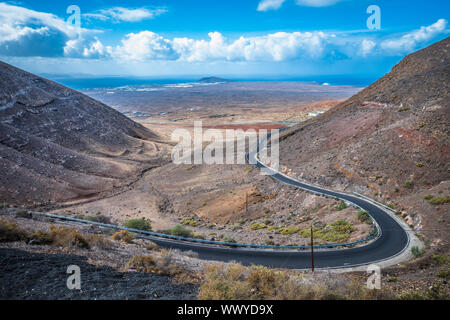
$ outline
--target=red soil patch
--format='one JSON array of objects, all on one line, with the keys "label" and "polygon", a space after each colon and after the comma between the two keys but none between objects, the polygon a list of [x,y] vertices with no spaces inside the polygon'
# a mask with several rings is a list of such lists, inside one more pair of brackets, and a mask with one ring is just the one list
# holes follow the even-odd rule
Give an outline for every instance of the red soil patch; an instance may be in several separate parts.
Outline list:
[{"label": "red soil patch", "polygon": [[285,128],[287,126],[280,124],[273,124],[267,123],[265,124],[251,124],[221,125],[217,125],[203,126],[204,129],[230,129],[237,130],[241,129],[245,131],[253,129],[254,130],[258,132],[261,130],[272,130]]}]

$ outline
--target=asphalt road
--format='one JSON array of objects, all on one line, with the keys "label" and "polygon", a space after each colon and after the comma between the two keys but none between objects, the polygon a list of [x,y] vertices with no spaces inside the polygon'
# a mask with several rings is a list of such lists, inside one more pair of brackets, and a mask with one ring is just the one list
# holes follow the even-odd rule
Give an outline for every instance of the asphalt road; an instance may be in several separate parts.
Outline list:
[{"label": "asphalt road", "polygon": [[[391,258],[401,253],[409,245],[409,238],[406,232],[390,214],[365,199],[305,184],[279,173],[275,173],[271,176],[281,183],[338,198],[351,202],[368,211],[378,225],[381,234],[377,239],[366,245],[352,248],[319,250],[314,253],[315,267],[319,269],[328,268],[338,268],[364,265],[374,263]],[[311,253],[307,251],[250,249],[242,248],[232,248],[201,244],[190,243],[152,237],[152,241],[163,247],[185,250],[191,250],[198,253],[200,259],[230,262],[235,261],[245,265],[262,265],[272,267],[300,269],[306,269],[311,268]],[[262,169],[266,167],[257,160],[257,166]],[[256,151],[247,156],[256,159]]]}]

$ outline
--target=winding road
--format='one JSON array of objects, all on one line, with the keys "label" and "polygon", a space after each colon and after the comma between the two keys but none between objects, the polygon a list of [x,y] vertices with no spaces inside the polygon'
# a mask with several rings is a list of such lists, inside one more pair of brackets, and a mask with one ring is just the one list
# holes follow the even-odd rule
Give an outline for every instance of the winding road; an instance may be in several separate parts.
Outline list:
[{"label": "winding road", "polygon": [[[379,262],[397,256],[407,248],[409,243],[409,236],[403,228],[388,212],[376,205],[362,198],[309,185],[274,171],[263,164],[256,158],[257,150],[247,156],[256,160],[256,166],[263,169],[273,171],[271,176],[281,183],[312,192],[319,193],[355,204],[368,212],[377,223],[380,233],[377,239],[364,246],[345,249],[327,249],[314,252],[315,267],[319,269],[354,267]],[[176,249],[197,251],[199,258],[206,260],[235,261],[245,265],[253,264],[279,268],[306,269],[311,268],[311,253],[307,251],[289,250],[274,250],[260,249],[232,248],[176,241],[167,239],[155,238],[151,240],[161,246]]]},{"label": "winding road", "polygon": [[[259,145],[258,149],[247,154],[247,159],[263,170],[269,171],[271,177],[284,184],[310,192],[340,199],[353,204],[367,211],[374,220],[378,228],[379,234],[377,238],[367,244],[356,247],[343,249],[339,248],[316,249],[314,254],[315,268],[320,269],[331,269],[355,267],[377,263],[396,257],[407,249],[410,243],[410,237],[405,229],[386,210],[366,199],[352,195],[333,191],[301,182],[264,165],[257,157],[259,150]],[[241,247],[233,247],[213,244],[208,241],[197,240],[197,242],[183,241],[181,237],[174,237],[130,229],[126,229],[140,234],[140,237],[151,240],[161,247],[196,252],[199,258],[205,260],[230,262],[234,261],[246,265],[262,265],[276,268],[311,269],[311,254],[309,250],[287,249],[268,249]],[[122,229],[126,228],[85,221],[77,219],[46,214],[46,215],[54,218],[99,225],[108,228]]]}]

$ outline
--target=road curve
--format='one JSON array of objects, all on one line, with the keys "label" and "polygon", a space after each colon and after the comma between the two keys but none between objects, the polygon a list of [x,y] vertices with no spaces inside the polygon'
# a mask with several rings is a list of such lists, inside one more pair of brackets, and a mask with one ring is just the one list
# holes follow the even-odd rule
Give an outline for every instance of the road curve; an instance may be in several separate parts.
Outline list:
[{"label": "road curve", "polygon": [[[319,269],[354,267],[383,261],[394,257],[400,254],[408,247],[410,239],[407,233],[399,223],[385,210],[362,198],[306,184],[268,168],[257,159],[257,150],[248,154],[248,158],[254,160],[259,168],[272,171],[270,176],[282,183],[311,192],[324,194],[328,196],[341,199],[354,204],[367,211],[377,223],[380,233],[377,239],[363,246],[345,249],[332,249],[316,251],[314,255],[315,267]],[[253,264],[279,268],[306,269],[311,268],[311,255],[309,251],[283,250],[270,250],[222,247],[218,246],[192,243],[152,237],[152,241],[163,247],[184,250],[191,250],[199,254],[199,259],[221,261],[235,261],[245,265]]]},{"label": "road curve", "polygon": [[[314,257],[316,269],[329,269],[355,267],[384,261],[395,257],[404,252],[410,243],[410,237],[402,226],[386,211],[382,208],[363,198],[307,184],[282,174],[266,166],[257,159],[259,149],[249,153],[246,158],[263,170],[269,171],[271,177],[284,184],[314,193],[322,194],[349,202],[369,212],[378,226],[379,236],[374,241],[362,246],[344,249],[333,249],[315,250]],[[140,237],[151,240],[161,247],[186,251],[190,250],[196,252],[200,259],[213,261],[238,262],[244,265],[262,265],[276,268],[307,269],[311,268],[311,253],[307,250],[289,250],[236,248],[211,244],[198,243],[166,238],[147,232],[129,229],[134,232],[141,233]],[[94,224],[108,228],[125,229],[125,228],[60,216],[35,212],[39,214],[43,214],[53,218],[85,223]]]}]

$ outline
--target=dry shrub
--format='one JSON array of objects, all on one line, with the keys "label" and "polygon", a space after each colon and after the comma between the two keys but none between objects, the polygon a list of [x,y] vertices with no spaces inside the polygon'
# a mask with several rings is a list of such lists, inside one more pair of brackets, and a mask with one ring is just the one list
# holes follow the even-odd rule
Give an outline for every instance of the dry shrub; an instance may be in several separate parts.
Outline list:
[{"label": "dry shrub", "polygon": [[114,240],[119,241],[123,241],[127,243],[131,243],[134,239],[134,237],[130,232],[126,230],[121,230],[123,231],[117,232],[112,236],[113,241]]},{"label": "dry shrub", "polygon": [[148,250],[153,251],[158,249],[158,245],[157,244],[153,242],[149,242],[149,243],[145,245],[145,248]]},{"label": "dry shrub", "polygon": [[305,280],[303,276],[297,273],[290,273],[272,270],[264,267],[256,267],[246,268],[237,264],[232,264],[228,266],[222,264],[218,265],[209,265],[206,269],[205,279],[201,286],[198,298],[204,300],[239,300],[244,299],[249,300],[253,299],[266,300],[335,300],[354,299],[358,300],[375,299],[388,299],[392,297],[384,291],[380,290],[370,290],[363,287],[356,282],[340,282],[331,278],[321,279],[317,279],[309,282]]},{"label": "dry shrub", "polygon": [[39,230],[29,236],[29,239],[32,244],[50,244],[59,246],[64,247],[74,248],[89,249],[92,247],[96,247],[102,249],[109,249],[112,245],[112,243],[100,235],[92,235],[90,234],[84,235],[75,229],[64,227],[51,226],[49,232]]},{"label": "dry shrub", "polygon": [[20,229],[16,223],[12,222],[2,218],[1,220],[0,218],[0,242],[10,242],[21,241],[26,239],[26,232],[21,229]]},{"label": "dry shrub", "polygon": [[133,269],[139,272],[152,273],[163,275],[171,276],[175,276],[183,273],[184,269],[174,261],[172,252],[167,250],[163,250],[161,254],[157,257],[152,256],[148,255],[137,255],[132,257],[127,263],[125,267],[128,270]]},{"label": "dry shrub", "polygon": [[247,270],[242,265],[236,264],[231,264],[227,267],[223,264],[213,264],[207,266],[205,270],[205,279],[200,289],[199,295],[199,299],[204,300],[251,300],[256,298],[251,289],[251,285],[247,282],[245,280]]}]

